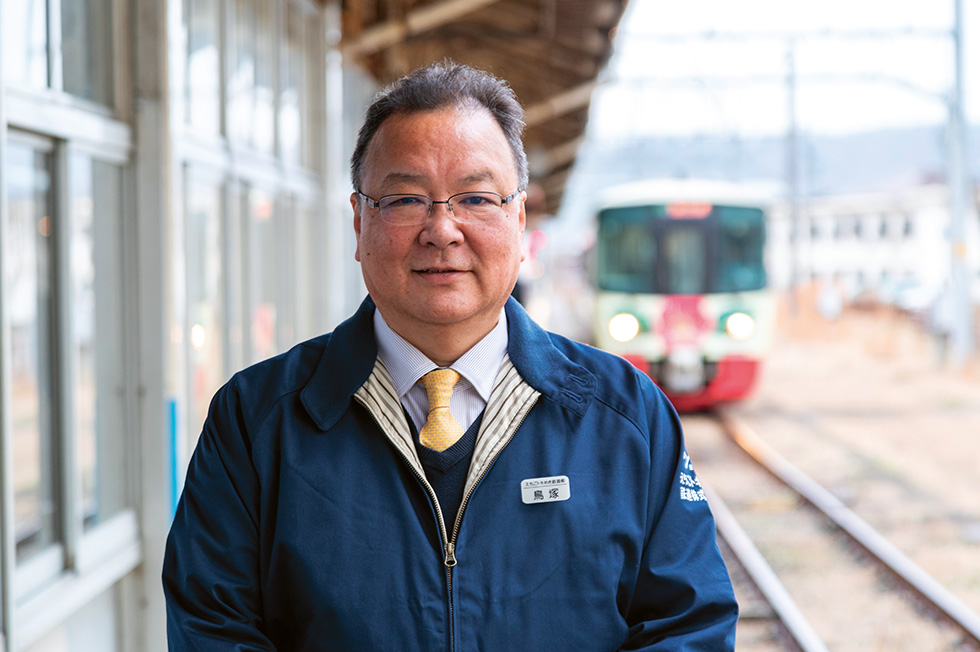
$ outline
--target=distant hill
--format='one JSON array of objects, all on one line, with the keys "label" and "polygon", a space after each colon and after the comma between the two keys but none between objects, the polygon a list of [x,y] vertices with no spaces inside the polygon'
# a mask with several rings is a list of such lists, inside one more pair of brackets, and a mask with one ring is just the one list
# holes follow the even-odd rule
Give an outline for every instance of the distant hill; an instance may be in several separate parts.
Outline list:
[{"label": "distant hill", "polygon": [[[733,180],[784,180],[786,165],[786,140],[781,138],[741,139],[710,136],[650,138],[605,143],[589,141],[580,149],[577,166],[567,183],[562,215],[574,220],[589,218],[595,190],[637,179],[656,177],[697,177]],[[945,128],[937,126],[886,130],[841,136],[800,135],[800,188],[802,194],[810,196],[883,191],[944,180],[945,176]],[[969,173],[974,180],[980,179],[980,127],[974,127],[970,133],[969,152]]]}]

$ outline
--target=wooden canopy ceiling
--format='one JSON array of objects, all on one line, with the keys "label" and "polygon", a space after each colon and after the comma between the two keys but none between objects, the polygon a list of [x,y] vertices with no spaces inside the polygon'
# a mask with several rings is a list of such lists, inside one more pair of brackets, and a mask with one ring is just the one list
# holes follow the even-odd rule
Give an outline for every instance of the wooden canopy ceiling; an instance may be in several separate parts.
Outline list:
[{"label": "wooden canopy ceiling", "polygon": [[532,187],[529,192],[529,212],[537,214],[557,214],[565,184],[584,135],[590,99],[598,77],[611,52],[611,40],[628,0],[343,0],[342,49],[344,56],[366,70],[382,84],[387,84],[419,66],[447,58],[489,71],[509,82],[526,110],[525,144],[529,157]]}]

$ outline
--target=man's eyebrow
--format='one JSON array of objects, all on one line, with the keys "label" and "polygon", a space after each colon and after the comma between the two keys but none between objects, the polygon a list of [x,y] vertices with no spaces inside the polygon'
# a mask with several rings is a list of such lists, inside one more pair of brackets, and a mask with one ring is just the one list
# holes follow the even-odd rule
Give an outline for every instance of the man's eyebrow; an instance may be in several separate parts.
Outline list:
[{"label": "man's eyebrow", "polygon": [[[383,184],[412,183],[423,183],[427,178],[427,176],[405,172],[389,172],[383,179]],[[490,170],[484,170],[459,178],[456,183],[463,185],[496,180],[494,173]]]},{"label": "man's eyebrow", "polygon": [[469,175],[460,179],[460,182],[466,184],[487,181],[492,181],[496,179],[493,172],[489,170],[479,172]]},{"label": "man's eyebrow", "polygon": [[424,176],[409,173],[399,172],[390,172],[384,177],[383,184],[404,182],[407,183],[419,183],[424,180]]}]

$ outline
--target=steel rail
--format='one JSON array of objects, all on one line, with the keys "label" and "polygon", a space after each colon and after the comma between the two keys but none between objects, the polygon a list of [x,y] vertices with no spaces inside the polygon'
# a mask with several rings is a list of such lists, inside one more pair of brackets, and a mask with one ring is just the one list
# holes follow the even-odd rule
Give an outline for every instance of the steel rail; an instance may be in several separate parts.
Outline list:
[{"label": "steel rail", "polygon": [[833,495],[786,460],[770,447],[749,427],[725,412],[719,412],[717,416],[724,429],[734,441],[776,477],[828,517],[852,539],[888,569],[891,573],[933,607],[945,619],[960,629],[974,642],[980,644],[980,616],[877,532]]},{"label": "steel rail", "polygon": [[718,531],[750,578],[774,612],[786,631],[795,641],[801,652],[829,652],[827,647],[808,621],[768,563],[721,498],[701,480],[714,517]]}]

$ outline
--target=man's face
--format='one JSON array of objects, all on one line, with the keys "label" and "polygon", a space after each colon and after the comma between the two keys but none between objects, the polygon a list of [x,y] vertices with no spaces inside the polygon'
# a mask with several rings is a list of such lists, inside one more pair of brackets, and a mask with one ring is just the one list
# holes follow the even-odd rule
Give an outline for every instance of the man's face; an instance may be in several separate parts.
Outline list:
[{"label": "man's face", "polygon": [[[524,191],[503,207],[499,217],[484,223],[456,223],[445,204],[434,204],[425,224],[402,227],[382,221],[380,210],[351,195],[357,244],[355,258],[360,261],[365,284],[382,315],[391,327],[410,342],[447,326],[458,327],[459,338],[477,339],[491,329],[515,283],[522,255],[522,234],[525,227]],[[487,109],[447,109],[391,116],[383,123],[367,149],[359,191],[375,199],[391,194],[420,194],[442,201],[460,192],[492,191],[506,197],[518,189],[516,165],[503,132]]]}]

